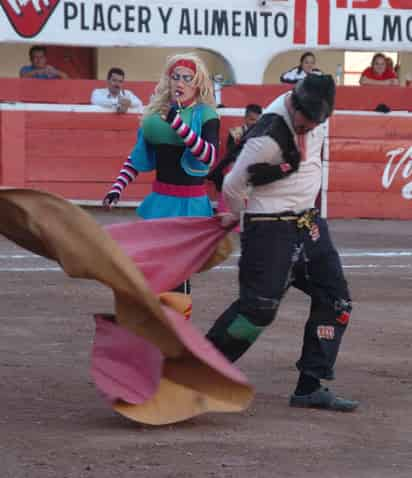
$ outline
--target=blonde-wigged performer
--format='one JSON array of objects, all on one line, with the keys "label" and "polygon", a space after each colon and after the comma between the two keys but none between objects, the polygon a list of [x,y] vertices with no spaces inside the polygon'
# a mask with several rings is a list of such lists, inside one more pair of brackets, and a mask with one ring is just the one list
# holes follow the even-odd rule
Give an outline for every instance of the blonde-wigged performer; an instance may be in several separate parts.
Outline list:
[{"label": "blonde-wigged performer", "polygon": [[156,171],[152,192],[143,201],[138,210],[138,215],[144,219],[184,216],[210,216],[214,213],[207,195],[205,182],[206,176],[216,160],[219,134],[219,120],[216,112],[212,86],[207,69],[202,60],[193,53],[174,55],[168,58],[155,92],[144,112],[141,126],[138,131],[137,142],[129,157],[123,165],[117,178],[103,201],[104,207],[111,207],[116,204],[127,185],[136,179],[139,172]]},{"label": "blonde-wigged performer", "polygon": [[[103,200],[103,206],[110,208],[117,203],[123,191],[130,182],[134,181],[140,172],[157,171],[151,193],[145,197],[137,212],[142,219],[156,219],[170,217],[208,217],[214,214],[206,189],[206,177],[216,160],[219,137],[219,119],[216,111],[212,85],[205,65],[199,57],[192,53],[174,55],[168,58],[155,92],[144,112],[141,126],[137,134],[137,142],[129,157],[123,165],[116,180]],[[187,281],[174,290],[190,294],[190,283]]]}]

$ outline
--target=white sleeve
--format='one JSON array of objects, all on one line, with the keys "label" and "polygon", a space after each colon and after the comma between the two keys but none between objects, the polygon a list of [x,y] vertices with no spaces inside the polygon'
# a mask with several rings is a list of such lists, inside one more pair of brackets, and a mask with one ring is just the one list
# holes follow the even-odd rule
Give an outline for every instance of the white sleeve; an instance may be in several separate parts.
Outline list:
[{"label": "white sleeve", "polygon": [[141,100],[132,92],[130,90],[126,90],[125,92],[125,96],[131,101],[131,103],[130,107],[138,109],[139,113],[143,111],[143,104]]},{"label": "white sleeve", "polygon": [[302,74],[301,76],[298,72],[298,68],[296,67],[290,70],[289,70],[281,75],[281,81],[283,82],[290,83],[294,83],[298,81],[301,78]]},{"label": "white sleeve", "polygon": [[263,137],[252,138],[247,141],[235,162],[233,168],[225,177],[222,190],[224,199],[233,213],[239,216],[241,212],[245,207],[249,188],[248,179],[249,181],[248,167],[254,163],[265,162],[272,164],[279,164],[282,159],[281,151],[279,146],[273,139],[268,136],[261,136]]},{"label": "white sleeve", "polygon": [[112,108],[114,105],[113,99],[108,97],[107,92],[107,90],[103,89],[95,89],[92,93],[91,99],[91,103],[98,106]]}]

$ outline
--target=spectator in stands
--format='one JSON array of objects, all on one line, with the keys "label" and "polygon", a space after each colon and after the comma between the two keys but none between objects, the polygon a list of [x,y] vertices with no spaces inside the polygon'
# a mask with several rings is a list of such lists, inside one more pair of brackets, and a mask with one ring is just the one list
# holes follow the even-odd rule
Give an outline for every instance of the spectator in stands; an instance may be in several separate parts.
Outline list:
[{"label": "spectator in stands", "polygon": [[68,75],[64,72],[52,66],[47,63],[47,51],[45,47],[41,46],[34,46],[29,49],[29,54],[31,65],[23,66],[20,70],[19,75],[21,78],[44,79],[67,79]]},{"label": "spectator in stands", "polygon": [[387,59],[384,54],[380,53],[376,53],[372,59],[371,66],[365,69],[362,74],[359,82],[362,86],[366,85],[385,86],[399,86],[399,80],[394,70],[390,66],[390,64],[388,69]]},{"label": "spectator in stands", "polygon": [[262,107],[257,104],[247,104],[245,111],[244,120],[244,124],[230,129],[228,135],[226,143],[226,148],[228,152],[230,150],[239,143],[244,133],[252,126],[257,122],[260,117],[262,113]]},{"label": "spectator in stands", "polygon": [[304,78],[309,74],[315,74],[319,75],[323,73],[316,67],[316,59],[315,55],[311,52],[306,52],[300,57],[300,61],[299,65],[289,70],[281,75],[280,80],[283,83],[288,83],[293,84]]},{"label": "spectator in stands", "polygon": [[385,57],[386,66],[386,70],[390,71],[394,71],[394,65],[393,61],[391,57]]},{"label": "spectator in stands", "polygon": [[[262,107],[257,104],[250,104],[246,106],[244,118],[244,124],[230,129],[228,135],[226,142],[226,153],[223,159],[219,163],[216,168],[213,169],[208,176],[208,179],[214,183],[218,191],[221,191],[223,181],[226,170],[230,167],[237,157],[236,150],[241,141],[243,136],[259,119],[262,113]],[[225,211],[225,207],[222,201],[221,195],[219,199],[218,209],[219,213]]]},{"label": "spectator in stands", "polygon": [[400,66],[398,62],[395,66],[391,57],[386,57],[386,69],[390,71],[394,71],[397,77],[399,78],[400,74]]},{"label": "spectator in stands", "polygon": [[375,111],[375,112],[384,113],[386,114],[391,112],[391,110],[389,106],[383,103],[380,103],[376,106]]},{"label": "spectator in stands", "polygon": [[140,114],[143,110],[143,105],[141,100],[129,90],[124,90],[122,86],[125,78],[125,74],[123,70],[119,68],[111,68],[107,75],[107,88],[96,89],[92,92],[91,99],[91,104],[107,108],[109,108],[120,114],[127,112],[129,108],[136,108]]}]

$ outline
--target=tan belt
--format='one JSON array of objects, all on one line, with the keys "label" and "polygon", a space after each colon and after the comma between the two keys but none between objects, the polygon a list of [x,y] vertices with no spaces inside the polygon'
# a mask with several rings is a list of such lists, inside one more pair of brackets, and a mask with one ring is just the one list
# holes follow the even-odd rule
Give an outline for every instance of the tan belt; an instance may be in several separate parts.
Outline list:
[{"label": "tan belt", "polygon": [[297,226],[300,230],[305,227],[310,230],[311,230],[314,222],[314,218],[317,216],[318,212],[317,210],[310,210],[300,215],[280,216],[255,216],[248,219],[252,222],[267,221],[286,221],[284,222],[293,221],[297,221]]}]

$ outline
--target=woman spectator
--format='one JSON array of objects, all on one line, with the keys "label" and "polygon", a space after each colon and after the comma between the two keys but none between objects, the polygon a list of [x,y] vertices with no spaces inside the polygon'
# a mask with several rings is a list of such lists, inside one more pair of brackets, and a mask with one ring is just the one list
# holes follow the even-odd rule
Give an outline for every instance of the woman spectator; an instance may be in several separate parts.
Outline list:
[{"label": "woman spectator", "polygon": [[315,67],[316,63],[316,59],[315,55],[311,52],[306,52],[300,57],[300,61],[299,65],[289,70],[281,75],[280,80],[282,83],[286,83],[293,84],[304,78],[309,74],[317,74],[319,75],[323,73],[319,69]]},{"label": "woman spectator", "polygon": [[362,74],[359,82],[362,86],[366,85],[385,86],[399,86],[399,80],[394,70],[390,66],[388,67],[387,61],[385,55],[381,53],[376,53],[372,59],[371,66],[365,69]]}]

